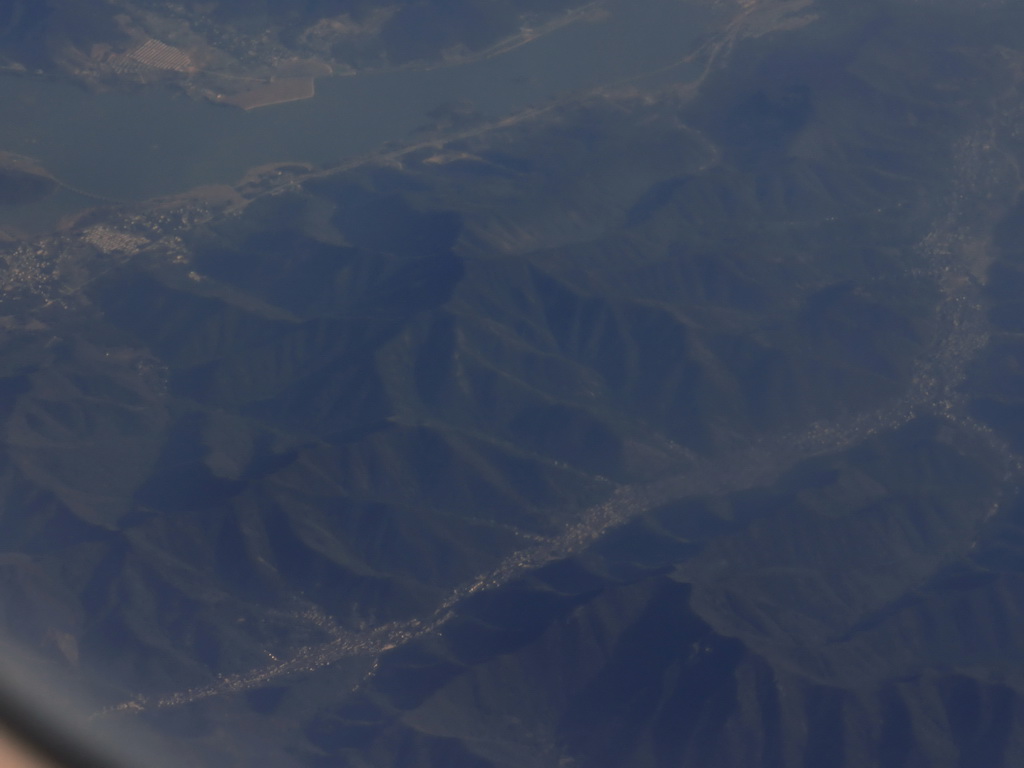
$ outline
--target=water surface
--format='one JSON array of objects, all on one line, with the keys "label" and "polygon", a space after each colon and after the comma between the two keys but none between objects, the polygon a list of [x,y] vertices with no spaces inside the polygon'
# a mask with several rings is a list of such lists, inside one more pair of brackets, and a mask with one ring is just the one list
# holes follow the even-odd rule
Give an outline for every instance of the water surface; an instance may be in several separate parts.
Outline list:
[{"label": "water surface", "polygon": [[[605,19],[573,23],[502,55],[457,66],[319,79],[315,98],[248,111],[193,100],[168,88],[154,87],[93,93],[71,83],[14,76],[0,77],[0,98],[6,116],[0,125],[0,148],[32,157],[83,196],[67,190],[35,205],[0,210],[0,224],[34,230],[52,226],[61,215],[97,204],[98,198],[131,202],[181,192],[202,184],[233,183],[252,167],[272,162],[295,161],[328,164],[371,151],[386,141],[401,141],[429,122],[429,113],[442,103],[470,102],[483,117],[493,118],[562,96],[644,76],[688,55],[710,18],[708,9],[675,0],[614,0]],[[687,75],[681,67],[672,74]]]}]

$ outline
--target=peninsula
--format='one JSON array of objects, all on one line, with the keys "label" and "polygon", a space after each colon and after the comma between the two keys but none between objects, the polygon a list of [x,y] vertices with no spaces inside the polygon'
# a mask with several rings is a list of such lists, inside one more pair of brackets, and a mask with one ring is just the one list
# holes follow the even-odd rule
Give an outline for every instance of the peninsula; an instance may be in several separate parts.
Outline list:
[{"label": "peninsula", "polygon": [[38,201],[55,191],[58,185],[53,176],[31,159],[14,153],[0,151],[0,205],[7,206],[23,205]]}]

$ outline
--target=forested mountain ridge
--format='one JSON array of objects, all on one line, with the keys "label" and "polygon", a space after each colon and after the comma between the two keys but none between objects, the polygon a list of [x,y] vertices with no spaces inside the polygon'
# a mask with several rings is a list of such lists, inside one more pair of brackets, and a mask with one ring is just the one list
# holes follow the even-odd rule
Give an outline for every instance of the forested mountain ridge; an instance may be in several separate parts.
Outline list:
[{"label": "forested mountain ridge", "polygon": [[699,85],[620,86],[487,129],[431,141],[346,170],[297,172],[292,182],[232,204],[181,234],[175,249],[91,262],[56,278],[46,295],[10,295],[4,342],[3,599],[7,630],[92,686],[106,720],[148,722],[208,764],[403,766],[1012,766],[1022,753],[1018,609],[1021,598],[1018,319],[1020,12],[1010,4],[819,3],[799,9],[815,16],[773,34],[721,36]]}]

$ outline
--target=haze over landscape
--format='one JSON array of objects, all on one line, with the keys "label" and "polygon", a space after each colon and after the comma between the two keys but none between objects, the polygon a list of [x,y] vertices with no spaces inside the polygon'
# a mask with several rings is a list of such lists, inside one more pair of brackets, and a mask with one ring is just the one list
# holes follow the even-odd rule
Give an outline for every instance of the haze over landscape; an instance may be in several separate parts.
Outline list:
[{"label": "haze over landscape", "polygon": [[642,0],[577,4],[560,0],[161,2],[154,0],[17,0],[0,7],[0,93],[21,107],[0,129],[0,632],[77,710],[87,728],[159,765],[399,768],[998,768],[1024,759],[1024,506],[1019,491],[1024,465],[1022,111],[1024,6],[1011,0]]}]

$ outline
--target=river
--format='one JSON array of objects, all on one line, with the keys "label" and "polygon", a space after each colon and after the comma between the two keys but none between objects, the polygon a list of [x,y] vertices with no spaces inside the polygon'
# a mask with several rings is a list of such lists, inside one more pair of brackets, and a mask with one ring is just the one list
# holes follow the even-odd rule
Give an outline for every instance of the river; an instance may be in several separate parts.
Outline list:
[{"label": "river", "polygon": [[[429,112],[444,103],[470,102],[483,118],[493,118],[550,100],[658,72],[691,52],[713,16],[706,4],[673,0],[610,0],[601,19],[574,22],[501,55],[434,69],[415,69],[318,79],[315,98],[248,111],[193,100],[169,88],[155,87],[93,92],[61,80],[11,76],[0,77],[0,103],[6,104],[4,121],[0,121],[0,149],[32,157],[66,184],[89,195],[64,190],[34,205],[0,210],[0,226],[35,232],[52,227],[61,216],[98,204],[96,197],[129,202],[178,193],[203,184],[234,183],[250,168],[272,162],[292,161],[328,164],[369,152],[386,142],[406,140],[429,121]],[[685,68],[670,69],[674,77],[687,77]]]}]

